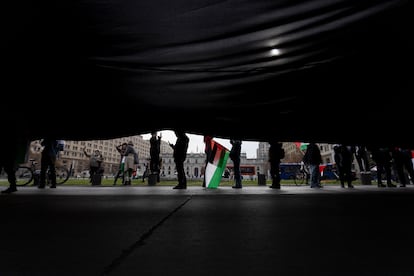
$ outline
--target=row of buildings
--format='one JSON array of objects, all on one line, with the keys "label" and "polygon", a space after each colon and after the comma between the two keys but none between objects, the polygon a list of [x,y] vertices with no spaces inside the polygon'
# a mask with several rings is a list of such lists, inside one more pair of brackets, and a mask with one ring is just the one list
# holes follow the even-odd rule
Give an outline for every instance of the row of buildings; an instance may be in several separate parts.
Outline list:
[{"label": "row of buildings", "polygon": [[[105,159],[104,164],[104,174],[107,176],[112,176],[116,174],[119,168],[121,157],[115,147],[125,142],[132,142],[139,155],[139,163],[137,173],[138,176],[143,175],[144,171],[150,160],[150,143],[140,135],[113,139],[103,140],[73,141],[65,141],[64,151],[60,152],[59,156],[58,163],[72,169],[72,176],[77,177],[85,176],[89,169],[89,158],[84,154],[84,150],[89,154],[97,149],[101,151]],[[257,150],[256,158],[247,158],[246,153],[242,152],[241,159],[242,173],[246,176],[254,178],[259,174],[269,175],[268,151],[270,145],[266,142],[259,142]],[[189,178],[198,178],[202,177],[204,172],[205,156],[204,152],[198,153],[188,152],[185,164],[185,170]],[[167,142],[161,140],[161,177],[166,178],[175,178],[175,165],[172,154],[172,149]],[[281,162],[294,163],[301,162],[304,152],[293,142],[286,142],[282,144],[285,151],[285,157]],[[334,159],[333,156],[333,145],[329,144],[319,144],[321,151],[324,163],[332,163]],[[31,141],[28,157],[32,159],[40,160],[42,148],[39,140]],[[231,168],[232,164],[230,158],[227,165]],[[353,167],[357,171],[357,166]]]}]

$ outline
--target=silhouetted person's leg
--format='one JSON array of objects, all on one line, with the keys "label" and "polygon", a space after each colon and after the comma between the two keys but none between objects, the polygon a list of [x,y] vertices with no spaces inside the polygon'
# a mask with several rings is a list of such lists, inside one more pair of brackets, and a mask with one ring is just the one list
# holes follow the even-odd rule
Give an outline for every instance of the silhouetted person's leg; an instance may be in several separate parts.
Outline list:
[{"label": "silhouetted person's leg", "polygon": [[382,164],[378,162],[376,163],[377,169],[377,181],[378,187],[386,187],[386,185],[382,184],[382,173],[384,172],[384,168],[383,164]]},{"label": "silhouetted person's leg", "polygon": [[187,187],[185,172],[184,170],[184,166],[183,162],[176,162],[177,175],[178,181],[178,185],[173,188],[180,189],[186,189]]},{"label": "silhouetted person's leg", "polygon": [[279,171],[280,163],[278,162],[271,161],[270,173],[272,178],[272,185],[269,187],[276,189],[280,189],[280,173]]},{"label": "silhouetted person's leg", "polygon": [[[6,161],[4,165],[2,165],[7,175],[7,178],[9,183],[9,187],[5,190],[2,191],[2,193],[12,193],[17,191],[16,178],[15,172],[13,164],[7,162],[9,162],[10,161]],[[0,169],[1,171],[1,167],[0,165]]]},{"label": "silhouetted person's leg", "polygon": [[386,177],[387,187],[396,187],[396,185],[392,184],[392,179],[391,168],[391,164],[387,163],[389,164],[386,164],[384,168],[385,170]]}]

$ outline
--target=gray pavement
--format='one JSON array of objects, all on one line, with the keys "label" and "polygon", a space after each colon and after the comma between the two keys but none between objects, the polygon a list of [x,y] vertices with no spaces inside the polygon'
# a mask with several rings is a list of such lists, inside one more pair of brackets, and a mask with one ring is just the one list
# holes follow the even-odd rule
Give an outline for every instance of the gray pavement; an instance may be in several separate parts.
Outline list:
[{"label": "gray pavement", "polygon": [[322,189],[314,189],[304,186],[282,186],[281,190],[270,189],[266,186],[245,187],[239,191],[226,186],[213,190],[200,187],[190,187],[186,190],[174,190],[170,187],[145,186],[135,187],[77,187],[61,186],[56,189],[40,190],[34,187],[20,187],[18,193],[0,196],[1,220],[0,275],[238,275],[414,275],[414,238],[413,233],[414,185],[403,188],[378,188],[374,185],[360,185],[353,189],[343,189],[338,186],[327,186]]}]

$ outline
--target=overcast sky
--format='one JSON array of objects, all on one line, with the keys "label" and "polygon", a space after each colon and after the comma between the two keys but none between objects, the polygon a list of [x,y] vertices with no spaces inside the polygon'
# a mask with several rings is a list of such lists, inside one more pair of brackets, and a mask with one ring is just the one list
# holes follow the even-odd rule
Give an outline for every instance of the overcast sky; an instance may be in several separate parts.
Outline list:
[{"label": "overcast sky", "polygon": [[[188,134],[189,140],[190,138],[189,144],[188,153],[197,153],[204,152],[204,147],[203,136],[199,135],[192,134]],[[248,158],[256,158],[256,151],[258,147],[258,142],[246,141],[242,141],[242,153],[245,152]],[[162,140],[168,142],[175,143],[176,137],[173,131],[166,130],[161,132],[162,136]],[[228,139],[215,138],[213,139],[229,149],[231,149],[231,145]],[[149,134],[144,134],[143,137],[146,140],[150,139],[151,135]]]}]

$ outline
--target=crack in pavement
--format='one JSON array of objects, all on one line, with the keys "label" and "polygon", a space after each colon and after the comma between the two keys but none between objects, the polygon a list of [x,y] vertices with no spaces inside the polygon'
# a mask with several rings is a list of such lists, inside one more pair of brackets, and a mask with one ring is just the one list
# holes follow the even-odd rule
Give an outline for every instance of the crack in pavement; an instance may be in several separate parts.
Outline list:
[{"label": "crack in pavement", "polygon": [[172,211],[169,213],[157,223],[153,226],[146,232],[137,240],[130,246],[122,251],[121,255],[113,260],[110,265],[106,266],[102,274],[100,275],[104,276],[107,275],[123,262],[122,261],[128,257],[134,250],[143,245],[144,245],[144,241],[149,238],[158,227],[159,227],[168,219],[192,199],[192,195],[191,195],[179,205]]}]

